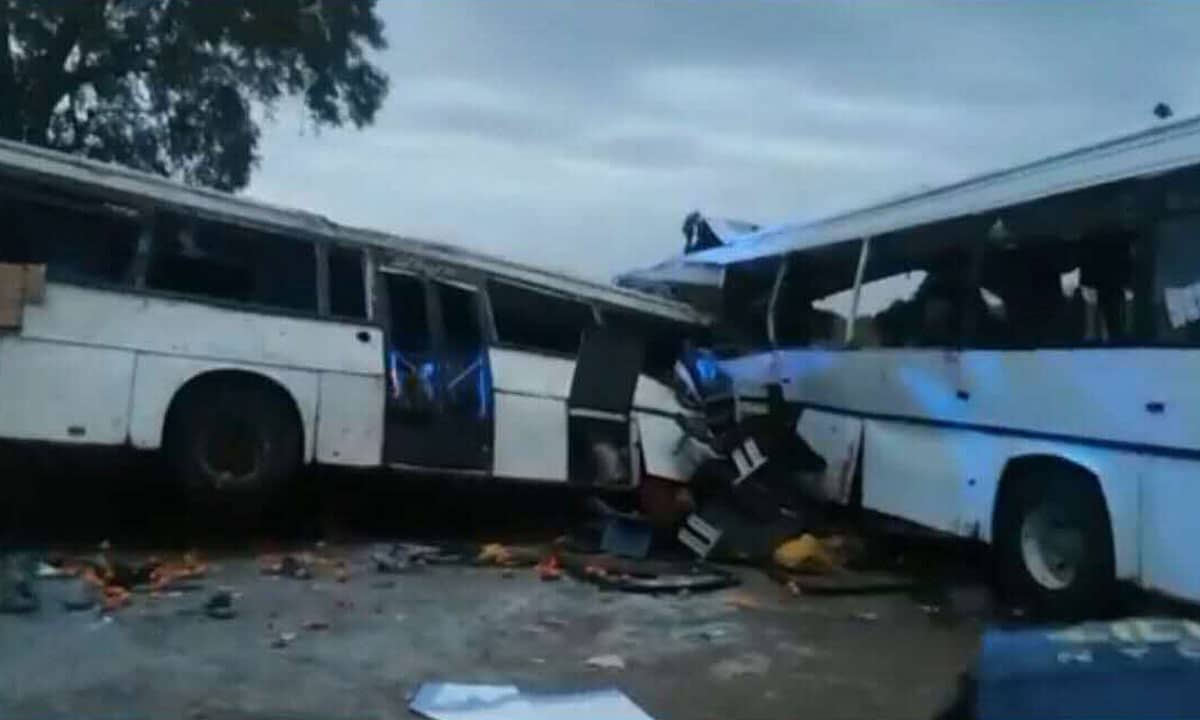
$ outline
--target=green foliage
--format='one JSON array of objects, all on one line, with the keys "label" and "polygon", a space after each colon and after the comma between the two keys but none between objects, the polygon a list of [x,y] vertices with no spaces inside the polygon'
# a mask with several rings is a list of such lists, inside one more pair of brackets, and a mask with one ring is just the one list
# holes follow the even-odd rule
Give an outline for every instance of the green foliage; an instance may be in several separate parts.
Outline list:
[{"label": "green foliage", "polygon": [[229,190],[245,187],[258,158],[258,116],[289,96],[301,98],[312,122],[317,126],[365,125],[371,123],[388,89],[388,78],[368,61],[366,52],[386,47],[374,0],[0,0],[0,136],[120,163],[194,183]]}]

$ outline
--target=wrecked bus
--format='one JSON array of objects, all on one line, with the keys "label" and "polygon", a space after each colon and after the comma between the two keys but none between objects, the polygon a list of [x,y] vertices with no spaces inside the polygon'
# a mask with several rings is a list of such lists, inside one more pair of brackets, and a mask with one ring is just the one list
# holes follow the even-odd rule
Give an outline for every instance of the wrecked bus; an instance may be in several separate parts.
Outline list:
[{"label": "wrecked bus", "polygon": [[[0,142],[0,440],[120,446],[162,451],[188,487],[259,490],[275,486],[305,462],[619,488],[634,487],[645,474],[686,481],[695,462],[673,418],[681,410],[671,390],[652,373],[674,361],[676,341],[703,326],[706,317],[686,306],[449,247],[341,226],[318,216],[188,187],[142,173],[9,142]],[[585,362],[585,353],[607,354],[612,363]]]},{"label": "wrecked bus", "polygon": [[771,389],[801,411],[794,430],[826,460],[826,471],[808,481],[809,491],[828,501],[863,508],[992,545],[1000,585],[1014,598],[1057,609],[1086,607],[1110,599],[1113,581],[1127,581],[1180,598],[1200,601],[1200,562],[1192,551],[1200,496],[1200,195],[1200,119],[1189,119],[822,220],[760,230],[625,277],[627,282],[722,291],[723,369],[732,377],[743,411],[759,409]]}]

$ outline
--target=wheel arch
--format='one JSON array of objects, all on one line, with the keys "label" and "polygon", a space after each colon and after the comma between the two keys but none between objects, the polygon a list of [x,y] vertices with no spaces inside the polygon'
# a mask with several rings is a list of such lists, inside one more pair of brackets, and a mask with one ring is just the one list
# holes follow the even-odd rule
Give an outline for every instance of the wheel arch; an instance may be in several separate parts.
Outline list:
[{"label": "wheel arch", "polygon": [[176,389],[163,416],[163,438],[174,420],[187,394],[202,391],[206,385],[225,383],[253,383],[268,389],[282,399],[291,412],[291,419],[294,429],[301,434],[302,443],[305,434],[303,417],[295,398],[286,386],[274,378],[262,373],[243,369],[226,368],[205,371],[193,376]]},{"label": "wheel arch", "polygon": [[318,380],[315,373],[272,368],[261,368],[230,364],[217,365],[175,358],[158,358],[149,362],[139,361],[134,386],[130,440],[133,446],[143,449],[158,449],[162,447],[173,414],[177,411],[181,397],[208,383],[226,380],[255,382],[286,399],[286,404],[292,411],[292,418],[301,434],[303,462],[311,462],[314,454],[318,398]]},{"label": "wheel arch", "polygon": [[1033,481],[1038,472],[1067,472],[1073,474],[1082,485],[1099,497],[1109,531],[1110,549],[1116,568],[1118,577],[1127,576],[1122,573],[1122,563],[1120,523],[1114,522],[1113,502],[1115,498],[1109,483],[1105,481],[1105,475],[1096,467],[1077,458],[1048,452],[1032,452],[1011,457],[1006,461],[1001,471],[994,495],[989,521],[989,540],[995,542],[997,524],[1008,503],[1013,496],[1013,491],[1020,483]]}]

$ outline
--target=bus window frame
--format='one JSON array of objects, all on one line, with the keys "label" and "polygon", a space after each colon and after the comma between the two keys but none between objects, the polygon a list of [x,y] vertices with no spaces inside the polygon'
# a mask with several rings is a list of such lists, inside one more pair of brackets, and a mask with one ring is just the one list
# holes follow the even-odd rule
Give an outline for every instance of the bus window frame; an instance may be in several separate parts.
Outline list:
[{"label": "bus window frame", "polygon": [[[501,339],[496,321],[495,308],[491,292],[493,284],[499,283],[513,287],[521,291],[554,298],[570,303],[581,305],[589,310],[592,320],[592,325],[584,330],[601,326],[595,302],[572,297],[564,293],[501,276],[487,276],[479,286],[481,293],[486,299],[489,328],[489,347],[510,351],[534,354],[574,361],[578,358],[579,350],[569,352],[508,342]],[[580,342],[582,345],[582,332]]]}]

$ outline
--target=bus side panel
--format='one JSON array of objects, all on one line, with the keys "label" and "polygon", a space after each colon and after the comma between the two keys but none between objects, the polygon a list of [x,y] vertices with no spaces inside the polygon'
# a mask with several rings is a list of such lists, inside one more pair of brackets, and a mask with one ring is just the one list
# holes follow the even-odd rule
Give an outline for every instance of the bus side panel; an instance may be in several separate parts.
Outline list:
[{"label": "bus side panel", "polygon": [[[1096,349],[1022,351],[879,349],[844,351],[780,350],[782,385],[786,399],[836,411],[948,422],[1061,437],[1072,436],[1086,440],[1138,444],[1175,449],[1200,450],[1200,383],[1191,382],[1200,368],[1200,352],[1165,349]],[[741,384],[753,383],[753,378],[734,378]]]},{"label": "bus side panel", "polygon": [[689,440],[673,417],[691,412],[680,405],[671,386],[642,374],[636,385],[634,399],[634,414],[645,465],[644,470],[649,475],[682,482],[690,480],[701,463],[713,455],[705,449],[700,444]]},{"label": "bus side panel", "polygon": [[381,377],[322,372],[319,376],[319,403],[316,436],[316,461],[328,464],[363,467],[378,466],[382,461],[385,386]]},{"label": "bus side panel", "polygon": [[767,394],[766,385],[776,381],[776,370],[775,355],[772,351],[760,353],[722,360],[719,365],[732,379],[735,394],[740,398],[751,398],[765,400]]},{"label": "bus side panel", "polygon": [[[981,537],[985,524],[991,523],[983,506],[991,507],[991,498],[1007,452],[1007,438],[952,429],[867,419],[864,424],[863,477],[863,506],[946,532],[968,537]],[[994,488],[992,493],[974,492],[980,485]]]},{"label": "bus side panel", "polygon": [[1145,586],[1168,594],[1200,601],[1200,555],[1195,551],[1200,512],[1200,462],[1190,459],[1154,458],[1149,460],[1150,472],[1142,485],[1141,560],[1141,579]]},{"label": "bus side panel", "polygon": [[807,493],[822,500],[842,504],[849,503],[856,472],[863,429],[863,421],[859,418],[809,409],[802,412],[797,424],[796,431],[805,442],[826,461],[825,472],[802,478]]},{"label": "bus side panel", "polygon": [[[1138,577],[1139,517],[1138,490],[1146,471],[1147,456],[1135,451],[1100,446],[1097,441],[1170,442],[1177,447],[1200,446],[1200,416],[1192,424],[1190,415],[1200,411],[1200,403],[1176,396],[1191,385],[1180,380],[1200,359],[1195,353],[1127,349],[1064,351],[1003,351],[884,350],[834,351],[819,350],[780,350],[782,385],[786,399],[836,414],[864,417],[868,424],[864,442],[864,505],[962,535],[976,535],[990,542],[995,492],[1008,461],[1033,454],[1059,458],[1088,468],[1098,479],[1112,518],[1118,576],[1128,579]],[[1166,386],[1176,394],[1159,415],[1148,414],[1145,406]],[[1079,434],[1081,441],[1028,435],[1038,433]],[[943,490],[960,499],[957,508],[944,501]]]},{"label": "bus side panel", "polygon": [[533,480],[564,482],[568,476],[567,439],[567,413],[565,400],[506,394],[497,390],[495,397],[495,417],[493,474],[498,477]]},{"label": "bus side panel", "polygon": [[636,425],[639,432],[645,472],[652,476],[682,482],[690,481],[701,463],[713,456],[712,452],[685,436],[674,419],[662,415],[635,411]]},{"label": "bus side panel", "polygon": [[314,454],[318,390],[318,373],[257,365],[221,362],[155,355],[141,354],[137,357],[129,438],[135,448],[156,449],[161,446],[166,415],[171,402],[180,388],[190,380],[208,372],[226,370],[238,370],[272,379],[288,391],[297,406],[303,426],[305,461],[312,461]]},{"label": "bus side panel", "polygon": [[14,439],[110,445],[122,444],[127,436],[131,385],[134,377],[134,352],[33,340],[14,335],[0,335],[0,436]]},{"label": "bus side panel", "polygon": [[494,398],[493,474],[499,477],[563,482],[567,480],[567,402],[575,366],[575,360],[535,353],[492,347],[489,351]]},{"label": "bus side panel", "polygon": [[[188,356],[327,371],[382,375],[382,336],[378,328],[350,323],[333,322],[215,306],[185,300],[48,283],[44,304],[26,306],[22,337],[173,355]],[[359,332],[366,332],[366,342],[357,339]]]}]

